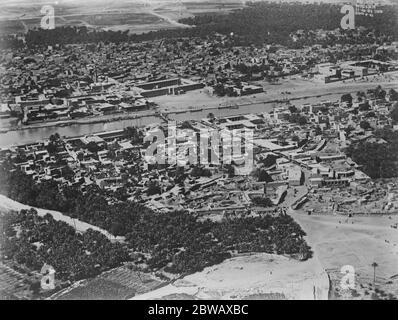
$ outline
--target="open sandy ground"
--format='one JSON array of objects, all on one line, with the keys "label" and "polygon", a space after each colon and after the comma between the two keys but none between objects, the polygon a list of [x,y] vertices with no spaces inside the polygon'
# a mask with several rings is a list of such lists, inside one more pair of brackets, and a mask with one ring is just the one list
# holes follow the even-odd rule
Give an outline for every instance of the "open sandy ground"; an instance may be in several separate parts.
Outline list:
[{"label": "open sandy ground", "polygon": [[373,276],[373,269],[371,265],[375,261],[379,266],[377,269],[377,276],[381,279],[389,279],[398,273],[398,230],[392,227],[398,220],[398,216],[365,216],[349,218],[331,215],[325,216],[309,216],[303,212],[297,212],[291,211],[290,213],[299,223],[307,234],[307,238],[309,243],[325,269],[336,269],[340,270],[344,265],[352,265],[356,271],[369,276]]},{"label": "open sandy ground", "polygon": [[[398,296],[398,231],[395,227],[398,223],[398,215],[365,215],[349,217],[338,215],[309,215],[303,210],[295,210],[289,209],[288,213],[298,222],[307,235],[306,240],[311,247],[315,256],[328,274],[331,281],[331,297],[342,299],[369,299],[386,298],[388,294],[393,295],[387,299]],[[351,266],[354,276],[351,280],[350,290],[344,288],[341,284],[346,271],[342,270],[346,266]],[[374,283],[374,269],[372,265],[375,261],[377,265]],[[303,186],[298,188],[303,192],[307,189]]]},{"label": "open sandy ground", "polygon": [[302,262],[282,256],[262,253],[248,255],[241,255],[227,260],[217,265],[206,268],[202,271],[189,275],[166,286],[148,293],[134,297],[133,299],[141,300],[152,299],[171,299],[178,296],[194,299],[316,299],[328,299],[329,280],[326,273],[315,258]]},{"label": "open sandy ground", "polygon": [[[181,294],[197,299],[309,299],[328,299],[329,283],[328,276],[316,258],[302,262],[283,256],[259,253],[250,255],[242,255],[229,259],[218,265],[209,267],[200,272],[188,276],[164,287],[133,298],[136,299],[168,299]],[[84,232],[90,229],[99,231],[109,239],[115,242],[115,237],[111,235],[107,231],[79,220],[68,217],[57,211],[35,208],[41,217],[48,213],[52,215],[55,220],[63,221],[76,228],[77,232]],[[21,204],[0,194],[0,211],[6,211],[28,209],[33,207]]]},{"label": "open sandy ground", "polygon": [[[218,97],[212,94],[210,88],[204,88],[200,90],[191,91],[184,94],[176,96],[172,95],[150,98],[159,105],[161,111],[168,112],[195,109],[212,109],[228,105],[243,105],[245,109],[251,109],[251,105],[263,105],[272,101],[286,99],[291,100],[291,104],[300,104],[318,102],[322,100],[326,100],[335,101],[340,99],[342,94],[351,93],[354,97],[358,91],[365,91],[369,89],[373,89],[380,85],[386,90],[393,88],[398,89],[398,71],[397,71],[378,76],[369,76],[367,80],[348,80],[343,83],[340,81],[326,84],[309,80],[304,80],[296,76],[287,77],[286,79],[281,79],[279,84],[271,84],[264,81],[257,81],[256,84],[260,85],[264,88],[264,92],[252,95],[240,97]],[[272,105],[271,107],[266,109],[272,109]]]}]

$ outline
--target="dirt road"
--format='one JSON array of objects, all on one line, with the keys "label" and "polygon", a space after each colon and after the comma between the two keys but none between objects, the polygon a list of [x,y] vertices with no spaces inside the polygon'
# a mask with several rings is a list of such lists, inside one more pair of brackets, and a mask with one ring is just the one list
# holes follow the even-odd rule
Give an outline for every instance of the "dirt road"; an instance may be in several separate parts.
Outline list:
[{"label": "dirt road", "polygon": [[76,231],[81,233],[85,232],[89,229],[91,229],[99,232],[106,236],[109,240],[113,241],[123,241],[123,237],[115,237],[105,230],[98,227],[82,221],[69,217],[58,211],[37,208],[25,205],[15,201],[3,195],[0,195],[0,210],[7,211],[13,210],[18,211],[25,209],[26,210],[33,208],[38,212],[38,215],[42,217],[48,213],[52,215],[55,220],[65,222],[76,229]]}]

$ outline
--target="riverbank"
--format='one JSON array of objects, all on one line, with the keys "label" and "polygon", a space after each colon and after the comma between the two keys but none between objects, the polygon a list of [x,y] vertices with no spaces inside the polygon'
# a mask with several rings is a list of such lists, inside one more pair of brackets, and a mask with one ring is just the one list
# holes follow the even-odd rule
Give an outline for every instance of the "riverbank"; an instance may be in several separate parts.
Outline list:
[{"label": "riverbank", "polygon": [[[182,95],[156,97],[152,100],[160,106],[155,110],[149,110],[132,113],[109,115],[89,118],[85,118],[63,122],[42,123],[21,127],[13,126],[0,134],[0,148],[7,148],[17,145],[31,143],[47,139],[52,134],[57,133],[64,137],[70,137],[93,134],[105,131],[119,130],[131,126],[141,127],[154,123],[159,123],[165,121],[158,116],[158,112],[165,114],[172,120],[180,121],[191,120],[200,120],[207,117],[209,113],[213,113],[216,117],[232,116],[253,113],[257,114],[271,111],[275,107],[289,101],[296,105],[310,103],[317,103],[323,100],[338,101],[343,93],[350,93],[355,95],[357,91],[364,91],[376,87],[379,83],[386,90],[393,88],[397,89],[398,85],[396,80],[398,72],[396,72],[386,80],[361,82],[352,80],[344,84],[340,83],[323,84],[295,78],[289,78],[277,85],[266,84],[264,93],[247,96],[231,98],[214,96],[203,90],[190,91]],[[291,94],[281,94],[287,90]]]},{"label": "riverbank", "polygon": [[[129,113],[118,113],[106,115],[92,116],[76,119],[56,120],[25,125],[13,125],[1,128],[2,133],[17,130],[23,130],[39,128],[68,126],[80,124],[88,124],[105,123],[149,117],[156,117],[159,112],[169,115],[173,118],[173,115],[181,114],[188,115],[187,120],[195,120],[195,116],[191,114],[200,111],[227,110],[245,108],[245,110],[241,110],[243,114],[250,113],[250,106],[284,103],[294,101],[307,100],[313,98],[324,98],[331,97],[334,99],[342,94],[347,93],[347,89],[342,89],[329,92],[305,94],[301,91],[293,92],[289,95],[283,95],[279,94],[276,96],[274,91],[240,97],[222,98],[205,94],[198,90],[186,93],[179,96],[164,96],[153,98],[159,104],[159,108],[155,109]],[[386,85],[386,89],[395,87],[395,84]],[[182,102],[184,106],[178,106]],[[172,108],[170,104],[176,105]],[[193,104],[188,107],[185,107],[189,104]],[[198,103],[206,103],[202,105]]]},{"label": "riverbank", "polygon": [[55,120],[43,122],[38,122],[25,125],[12,125],[8,127],[1,128],[2,132],[6,133],[10,131],[14,131],[31,129],[40,128],[53,127],[57,127],[70,126],[80,124],[89,124],[104,123],[123,120],[136,119],[152,116],[156,116],[156,111],[142,111],[135,113],[126,113],[122,114],[118,113],[108,115],[90,116],[82,118],[76,119]]}]

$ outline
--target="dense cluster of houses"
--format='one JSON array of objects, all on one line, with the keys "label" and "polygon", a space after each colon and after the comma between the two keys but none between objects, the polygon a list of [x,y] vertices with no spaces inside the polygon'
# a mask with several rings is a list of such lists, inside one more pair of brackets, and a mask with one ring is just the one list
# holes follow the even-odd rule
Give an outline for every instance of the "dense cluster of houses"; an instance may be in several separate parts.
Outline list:
[{"label": "dense cluster of houses", "polygon": [[[238,96],[263,92],[263,87],[254,81],[265,79],[272,82],[279,77],[297,74],[327,82],[335,80],[391,70],[398,66],[374,60],[374,53],[394,55],[397,50],[396,43],[381,48],[368,44],[357,45],[309,46],[299,49],[288,49],[280,45],[272,45],[266,44],[262,47],[231,47],[230,43],[233,36],[217,35],[209,39],[192,38],[170,39],[139,43],[121,43],[77,44],[61,46],[50,46],[46,49],[32,51],[25,49],[18,51],[1,50],[0,64],[4,72],[0,81],[0,95],[1,117],[16,116],[26,123],[34,121],[47,121],[53,119],[66,119],[117,112],[136,111],[149,106],[151,97],[170,94],[179,94],[209,86],[223,85],[232,95]],[[327,31],[317,30],[308,35],[299,30],[294,36],[339,37],[338,30]]]},{"label": "dense cluster of houses", "polygon": [[[165,211],[179,209],[186,209],[205,214],[247,211],[253,204],[253,197],[269,199],[272,207],[283,201],[287,189],[306,184],[309,188],[337,187],[342,188],[351,184],[369,181],[369,177],[361,171],[360,167],[344,153],[344,148],[354,141],[367,140],[386,143],[374,137],[373,130],[391,124],[391,118],[387,115],[393,106],[388,95],[382,100],[368,92],[368,99],[358,95],[349,106],[346,101],[323,101],[319,103],[294,106],[285,103],[267,113],[208,118],[197,121],[188,121],[177,123],[177,135],[172,140],[166,124],[154,124],[138,129],[139,136],[147,137],[160,130],[168,137],[163,141],[157,141],[155,151],[148,153],[152,140],[144,138],[138,141],[125,130],[99,133],[94,135],[69,138],[51,137],[47,141],[1,150],[1,162],[9,157],[14,165],[38,183],[53,179],[59,182],[60,186],[75,186],[84,192],[89,185],[94,184],[105,190],[122,194],[125,199],[139,201],[156,210]],[[245,142],[242,135],[228,140],[222,140],[217,152],[220,161],[203,161],[203,150],[195,150],[192,157],[192,137],[197,143],[193,148],[199,148],[201,139],[210,131],[231,132],[238,130],[252,130],[253,139]],[[262,182],[252,173],[258,170],[266,170],[271,179]],[[306,120],[300,124],[292,121],[292,113],[298,114]],[[160,165],[156,160],[160,152],[166,156],[166,161]],[[214,150],[214,146],[207,144],[204,153]],[[175,150],[173,159],[169,158],[171,147]],[[254,157],[247,157],[250,148]],[[262,211],[272,211],[272,208],[261,208]],[[238,143],[243,145],[240,149],[235,148]],[[365,120],[369,126],[360,125]],[[226,157],[226,150],[233,151]]]}]

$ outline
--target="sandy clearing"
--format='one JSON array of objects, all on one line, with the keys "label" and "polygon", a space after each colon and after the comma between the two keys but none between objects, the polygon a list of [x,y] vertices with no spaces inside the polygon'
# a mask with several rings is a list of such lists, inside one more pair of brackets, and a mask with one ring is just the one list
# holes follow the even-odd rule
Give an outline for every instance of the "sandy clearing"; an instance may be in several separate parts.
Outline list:
[{"label": "sandy clearing", "polygon": [[[384,74],[386,76],[369,76],[369,81],[358,81],[348,80],[343,83],[342,81],[327,84],[301,79],[297,76],[292,76],[281,80],[279,84],[270,84],[265,81],[254,82],[264,87],[265,92],[247,96],[239,97],[218,97],[210,93],[212,89],[206,88],[188,92],[184,94],[175,96],[172,95],[150,98],[159,105],[161,111],[167,112],[201,108],[204,109],[216,108],[220,106],[233,105],[245,105],[243,109],[250,109],[250,104],[258,105],[281,99],[290,99],[292,104],[319,102],[324,99],[332,101],[339,100],[342,94],[346,93],[350,93],[355,96],[356,92],[376,88],[379,84],[386,90],[393,88],[398,89],[398,71]],[[291,94],[284,94],[287,90]],[[265,109],[272,109],[272,104],[271,106]]]},{"label": "sandy clearing", "polygon": [[134,297],[135,300],[160,299],[177,294],[187,294],[193,298],[206,299],[248,299],[252,296],[266,297],[272,294],[282,294],[288,299],[328,299],[329,282],[328,276],[319,263],[314,259],[302,262],[282,256],[262,253],[247,255],[242,255],[228,259],[220,264],[206,268],[202,271],[187,276],[180,280],[161,288],[145,294]]},{"label": "sandy clearing", "polygon": [[[392,276],[398,275],[398,230],[391,227],[398,223],[398,216],[381,215],[355,216],[351,218],[339,215],[309,215],[303,210],[293,210],[289,208],[287,212],[298,222],[307,235],[306,240],[314,252],[314,256],[327,272],[333,284],[333,294],[342,294],[339,284],[343,276],[341,268],[347,265],[353,266],[355,271],[355,287],[357,292],[363,292],[359,299],[369,299],[370,295],[365,292],[375,292],[369,285],[373,283],[373,271],[372,263],[377,262],[376,282],[377,288],[398,295],[398,279]],[[285,204],[289,207],[298,198],[306,193],[306,186],[296,187],[298,193],[294,198],[292,189],[289,189]],[[349,293],[348,299],[354,298]]]},{"label": "sandy clearing", "polygon": [[175,27],[186,28],[192,28],[192,26],[191,25],[187,25],[174,20],[170,17],[164,14],[159,13],[154,10],[150,10],[149,13],[165,21],[171,25]]},{"label": "sandy clearing", "polygon": [[343,265],[351,265],[364,276],[373,277],[373,272],[372,263],[377,262],[379,266],[377,269],[378,276],[384,279],[387,279],[398,273],[398,230],[390,226],[398,222],[398,216],[379,216],[377,217],[365,216],[350,218],[339,216],[309,216],[302,211],[296,211],[290,210],[289,213],[302,227],[307,234],[307,240],[325,269],[335,269],[340,270]]}]

